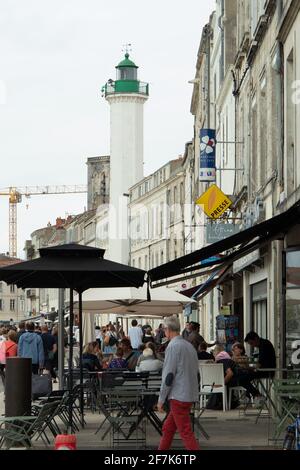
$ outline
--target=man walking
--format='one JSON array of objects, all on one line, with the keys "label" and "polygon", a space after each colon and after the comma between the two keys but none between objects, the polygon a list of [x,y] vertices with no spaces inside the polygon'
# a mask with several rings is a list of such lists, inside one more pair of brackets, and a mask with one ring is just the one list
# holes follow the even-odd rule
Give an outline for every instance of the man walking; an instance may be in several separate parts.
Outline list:
[{"label": "man walking", "polygon": [[39,369],[43,368],[44,362],[44,351],[43,342],[41,336],[35,333],[34,328],[34,322],[26,322],[26,333],[22,334],[19,339],[18,346],[18,356],[25,358],[32,358],[32,370],[33,374],[38,374]]},{"label": "man walking", "polygon": [[166,352],[162,375],[162,382],[158,404],[158,410],[162,413],[164,404],[168,399],[170,411],[163,425],[163,433],[158,450],[169,450],[177,429],[186,449],[189,450],[199,450],[199,445],[192,430],[190,418],[190,411],[193,403],[199,401],[198,364],[197,354],[193,346],[180,335],[180,325],[179,320],[175,317],[171,317],[165,320],[165,332],[166,336],[170,341]]},{"label": "man walking", "polygon": [[133,327],[129,328],[128,334],[131,344],[131,345],[134,350],[138,350],[139,346],[143,343],[142,338],[143,340],[143,333],[142,329],[138,326],[137,320],[132,320],[131,324],[132,326]]}]

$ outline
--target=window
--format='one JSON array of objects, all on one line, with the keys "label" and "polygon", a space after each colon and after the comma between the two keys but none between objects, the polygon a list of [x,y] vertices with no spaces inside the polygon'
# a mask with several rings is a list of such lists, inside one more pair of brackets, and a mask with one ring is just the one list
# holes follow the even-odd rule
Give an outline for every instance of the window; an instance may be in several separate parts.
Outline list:
[{"label": "window", "polygon": [[164,253],[165,252],[161,251],[161,264],[164,264]]},{"label": "window", "polygon": [[148,257],[149,256],[145,255],[144,268],[146,270],[148,270]]},{"label": "window", "polygon": [[268,124],[267,117],[267,111],[266,113],[267,108],[266,89],[267,88],[266,75],[264,74],[260,84],[260,123],[259,127],[260,137],[260,149],[259,162],[258,166],[260,174],[260,178],[259,179],[261,187],[266,180],[268,175],[266,174],[267,170],[267,162],[268,158],[267,149],[267,144],[268,140],[266,137],[267,128]]},{"label": "window", "polygon": [[286,287],[285,310],[285,348],[286,354],[284,367],[292,362],[297,366],[296,362],[299,357],[295,352],[298,348],[300,343],[300,248],[294,249],[286,253],[286,273],[285,277]]},{"label": "window", "polygon": [[4,303],[3,299],[0,299],[0,311],[3,311],[4,309]]},{"label": "window", "polygon": [[260,337],[264,338],[268,338],[267,310],[267,280],[265,280],[252,286],[252,328]]},{"label": "window", "polygon": [[294,50],[292,50],[289,55],[287,60],[286,69],[286,177],[287,191],[288,195],[292,193],[295,189],[296,174],[296,169],[295,138],[296,108],[295,104],[293,100],[293,95],[294,91],[292,86],[295,79],[295,69]]},{"label": "window", "polygon": [[139,257],[138,260],[138,267],[140,270],[142,266],[141,265],[141,257]]},{"label": "window", "polygon": [[132,266],[135,267],[135,259],[133,259],[132,262]]},{"label": "window", "polygon": [[251,3],[251,28],[252,38],[254,34],[261,16],[264,12],[264,4],[265,2],[261,0],[251,0],[250,5]]},{"label": "window", "polygon": [[4,291],[3,290],[3,284],[4,283],[0,282],[0,292]]},{"label": "window", "polygon": [[10,311],[15,311],[15,300],[14,299],[10,299]]},{"label": "window", "polygon": [[10,285],[10,292],[13,293],[15,292],[15,285]]},{"label": "window", "polygon": [[160,224],[159,235],[163,235],[163,204],[161,204],[160,207]]},{"label": "window", "polygon": [[120,80],[137,80],[137,69],[133,67],[123,67],[119,69],[117,69],[117,79]]},{"label": "window", "polygon": [[257,137],[258,133],[257,104],[256,95],[253,99],[252,104],[252,123],[251,127],[252,131],[251,140],[252,150],[251,148],[252,162],[251,187],[252,192],[250,193],[253,194],[257,189],[257,171],[258,165],[257,158],[258,160],[257,149]]}]

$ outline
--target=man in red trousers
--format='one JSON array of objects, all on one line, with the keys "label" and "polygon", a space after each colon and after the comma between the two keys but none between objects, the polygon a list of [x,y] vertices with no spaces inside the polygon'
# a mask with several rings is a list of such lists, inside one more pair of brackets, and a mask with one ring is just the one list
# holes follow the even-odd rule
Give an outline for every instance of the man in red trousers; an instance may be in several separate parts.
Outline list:
[{"label": "man in red trousers", "polygon": [[170,411],[168,416],[163,425],[163,433],[158,450],[169,450],[177,429],[186,449],[189,450],[199,450],[199,445],[192,430],[190,416],[190,411],[193,403],[199,401],[198,364],[198,360],[195,348],[180,335],[180,324],[177,317],[171,317],[165,320],[165,335],[170,341],[166,350],[165,358],[162,375],[162,382],[158,405],[158,410],[162,412],[164,404],[168,399]]}]

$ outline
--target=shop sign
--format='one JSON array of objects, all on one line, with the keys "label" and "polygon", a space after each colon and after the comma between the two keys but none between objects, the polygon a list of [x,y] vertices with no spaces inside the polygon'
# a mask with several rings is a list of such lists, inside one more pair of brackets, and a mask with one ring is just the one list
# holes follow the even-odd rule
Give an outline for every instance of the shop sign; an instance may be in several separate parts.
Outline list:
[{"label": "shop sign", "polygon": [[205,213],[208,217],[215,220],[222,216],[222,214],[228,210],[232,204],[232,202],[221,190],[218,186],[212,185],[196,202],[196,204],[202,206]]},{"label": "shop sign", "polygon": [[200,159],[199,180],[202,182],[216,182],[216,131],[213,129],[200,129]]},{"label": "shop sign", "polygon": [[233,263],[233,273],[237,273],[259,260],[261,256],[260,255],[260,250],[258,249],[237,260]]},{"label": "shop sign", "polygon": [[227,315],[225,316],[231,315],[231,306],[229,305],[224,305],[226,306],[222,306],[220,310],[220,315]]},{"label": "shop sign", "polygon": [[208,224],[206,230],[206,238],[207,244],[212,244],[218,242],[227,238],[235,234],[240,232],[240,226],[232,224],[226,223],[214,223],[212,224]]}]

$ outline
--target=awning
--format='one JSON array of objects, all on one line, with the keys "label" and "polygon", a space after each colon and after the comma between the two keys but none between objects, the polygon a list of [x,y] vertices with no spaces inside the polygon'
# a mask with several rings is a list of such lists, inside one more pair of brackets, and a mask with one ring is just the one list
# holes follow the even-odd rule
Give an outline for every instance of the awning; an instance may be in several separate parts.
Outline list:
[{"label": "awning", "polygon": [[[299,202],[285,212],[279,215],[232,236],[165,264],[150,270],[149,275],[151,282],[157,281],[175,276],[179,276],[192,271],[199,271],[196,276],[201,276],[201,270],[210,266],[221,264],[224,266],[230,264],[237,259],[271,241],[280,238],[294,225],[300,222],[300,204]],[[205,264],[199,264],[205,260],[223,253],[231,249],[236,249],[229,255],[224,257],[219,261],[215,261]]]}]

